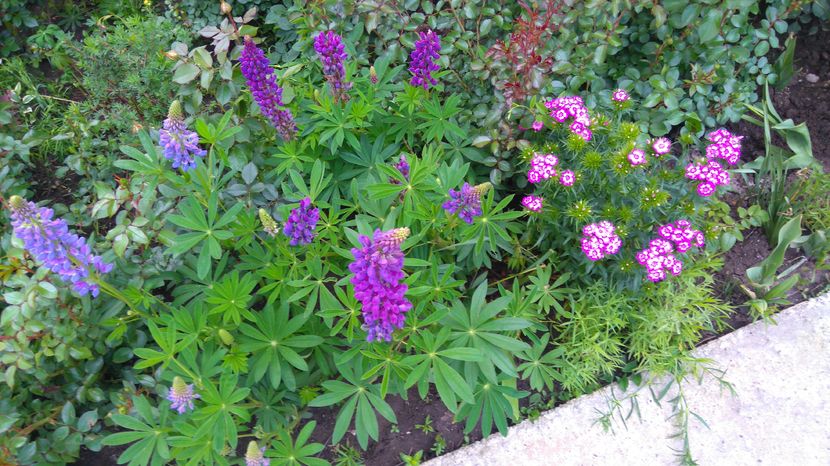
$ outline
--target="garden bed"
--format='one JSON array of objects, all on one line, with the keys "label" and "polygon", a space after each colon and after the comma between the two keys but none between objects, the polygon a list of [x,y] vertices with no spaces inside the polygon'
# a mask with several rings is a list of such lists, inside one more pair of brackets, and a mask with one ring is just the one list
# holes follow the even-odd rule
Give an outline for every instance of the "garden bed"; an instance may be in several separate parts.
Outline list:
[{"label": "garden bed", "polygon": [[[779,115],[809,127],[816,161],[830,170],[830,31],[820,31],[824,12],[783,5],[715,10],[694,2],[675,12],[644,0],[641,14],[599,9],[594,26],[608,31],[604,40],[585,32],[579,7],[551,0],[540,6],[409,2],[393,12],[345,2],[344,11],[258,0],[260,14],[221,1],[222,14],[193,5],[131,7],[88,23],[15,6],[19,19],[31,14],[62,26],[38,29],[2,72],[0,151],[0,198],[12,216],[0,240],[0,283],[4,284],[0,349],[0,394],[12,402],[0,404],[0,456],[18,454],[24,463],[77,461],[73,464],[115,465],[119,456],[216,463],[235,455],[261,465],[263,451],[277,464],[323,464],[385,466],[416,465],[612,382],[638,382],[641,372],[679,373],[694,365],[692,348],[830,288],[820,219],[799,227],[813,242],[779,246],[764,234],[770,222],[743,214],[766,210],[753,184],[776,182],[750,163],[766,151],[762,129],[743,121],[712,133],[731,116],[743,113],[757,82],[774,81],[787,69],[774,64],[789,30],[798,31],[792,82],[771,96]],[[793,198],[780,214],[793,221],[823,202],[820,195],[808,202]],[[774,299],[782,271],[797,263],[800,280]],[[763,281],[749,281],[746,270],[782,253]],[[689,175],[696,164],[714,164],[726,180]],[[807,177],[806,170],[783,173],[789,190]],[[22,40],[20,20],[0,38]],[[697,49],[700,63],[680,62]]]}]

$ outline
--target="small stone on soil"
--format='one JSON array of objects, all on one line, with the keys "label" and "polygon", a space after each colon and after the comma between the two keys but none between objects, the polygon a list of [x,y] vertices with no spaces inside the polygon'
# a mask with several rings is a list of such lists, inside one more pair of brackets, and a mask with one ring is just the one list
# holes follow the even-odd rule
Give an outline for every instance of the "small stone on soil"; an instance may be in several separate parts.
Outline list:
[{"label": "small stone on soil", "polygon": [[810,73],[808,73],[805,77],[806,80],[811,83],[815,83],[819,81],[819,77],[817,75]]}]

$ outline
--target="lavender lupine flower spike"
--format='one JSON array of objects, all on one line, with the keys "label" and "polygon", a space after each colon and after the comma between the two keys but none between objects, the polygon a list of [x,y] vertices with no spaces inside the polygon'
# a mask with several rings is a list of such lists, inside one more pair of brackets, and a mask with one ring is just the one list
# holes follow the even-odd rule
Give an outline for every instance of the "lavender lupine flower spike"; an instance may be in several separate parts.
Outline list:
[{"label": "lavender lupine flower spike", "polygon": [[334,99],[339,102],[345,102],[349,98],[347,91],[351,88],[352,84],[345,81],[345,69],[343,63],[348,57],[344,50],[344,47],[341,36],[331,31],[326,31],[317,35],[314,42],[314,48],[318,55],[323,65],[323,72],[330,85]]},{"label": "lavender lupine flower spike", "polygon": [[193,400],[200,398],[199,394],[194,393],[193,384],[186,384],[182,378],[178,376],[173,379],[173,383],[167,395],[167,399],[171,402],[171,408],[180,414],[184,414],[186,411],[195,409],[194,408]]},{"label": "lavender lupine flower spike", "polygon": [[265,447],[259,447],[256,441],[250,441],[247,448],[245,458],[246,466],[270,466],[270,459],[264,457]]},{"label": "lavender lupine flower spike", "polygon": [[188,130],[184,122],[183,114],[181,106],[178,100],[174,100],[171,104],[169,109],[168,116],[159,132],[159,142],[163,149],[164,156],[169,160],[172,160],[172,168],[179,168],[183,171],[188,171],[196,167],[195,156],[204,157],[207,152],[198,146],[199,138],[198,133]]},{"label": "lavender lupine flower spike", "polygon": [[432,30],[418,33],[420,38],[415,44],[415,48],[410,55],[410,65],[409,70],[413,76],[410,82],[412,86],[420,86],[426,89],[437,84],[431,73],[440,69],[440,68],[435,62],[440,56],[441,45],[439,36]]},{"label": "lavender lupine flower spike", "polygon": [[311,207],[311,199],[307,197],[300,201],[300,206],[292,210],[283,230],[285,235],[290,238],[289,244],[292,246],[310,244],[315,236],[314,230],[319,219],[319,209]]},{"label": "lavender lupine flower spike", "polygon": [[289,140],[294,136],[296,129],[292,113],[283,107],[284,105],[281,99],[282,91],[278,84],[273,70],[263,51],[258,48],[250,37],[246,36],[243,50],[240,59],[240,69],[255,100],[260,107],[262,112],[270,121],[284,140]]},{"label": "lavender lupine flower spike", "polygon": [[407,227],[386,231],[376,230],[372,238],[362,235],[358,238],[363,247],[351,249],[355,259],[349,266],[349,270],[355,274],[351,280],[354,287],[355,298],[361,302],[365,329],[368,341],[391,341],[393,330],[403,327],[406,312],[413,306],[405,297],[408,285],[401,283],[404,277],[403,269],[404,256],[400,248],[403,241],[409,236],[410,231]]},{"label": "lavender lupine flower spike", "polygon": [[452,189],[449,190],[450,199],[441,206],[450,214],[456,214],[468,224],[472,224],[475,217],[482,214],[481,203],[481,197],[492,185],[488,182],[473,187],[465,183],[460,191],[456,191]]},{"label": "lavender lupine flower spike", "polygon": [[34,258],[65,281],[71,283],[76,291],[81,295],[90,294],[94,297],[99,294],[99,285],[89,277],[92,271],[102,275],[111,271],[113,266],[104,262],[101,257],[93,254],[85,239],[71,232],[65,220],[55,219],[53,210],[45,207],[38,207],[32,202],[27,202],[19,196],[12,196],[9,200],[14,235],[23,241],[25,247]]}]

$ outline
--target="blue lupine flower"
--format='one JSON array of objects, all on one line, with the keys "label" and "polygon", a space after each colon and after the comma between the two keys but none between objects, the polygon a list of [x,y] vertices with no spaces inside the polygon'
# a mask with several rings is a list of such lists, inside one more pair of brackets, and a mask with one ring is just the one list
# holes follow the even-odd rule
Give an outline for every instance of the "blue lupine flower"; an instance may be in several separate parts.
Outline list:
[{"label": "blue lupine flower", "polygon": [[277,84],[275,75],[270,63],[263,51],[256,46],[251,38],[246,36],[243,50],[240,59],[240,69],[252,94],[254,99],[259,106],[262,112],[270,121],[284,140],[291,140],[297,129],[291,111],[285,108],[281,98],[283,89]]},{"label": "blue lupine flower", "polygon": [[431,73],[441,68],[434,62],[440,58],[441,45],[439,36],[432,30],[418,33],[420,38],[415,44],[415,48],[410,55],[410,65],[409,70],[413,76],[410,82],[412,86],[420,86],[426,89],[437,84]]},{"label": "blue lupine flower", "polygon": [[85,239],[71,232],[65,220],[55,219],[53,210],[45,207],[37,207],[33,202],[27,202],[19,196],[12,196],[9,201],[14,234],[22,240],[27,251],[52,272],[58,274],[62,280],[72,284],[75,290],[81,295],[90,294],[94,297],[99,294],[99,286],[91,276],[92,271],[102,275],[111,271],[113,266],[103,261],[101,257],[93,254]]},{"label": "blue lupine flower", "polygon": [[188,171],[196,166],[195,157],[204,157],[207,152],[198,146],[199,138],[198,133],[188,130],[184,122],[181,106],[178,101],[174,101],[171,105],[168,114],[168,118],[164,121],[162,129],[159,132],[159,142],[163,149],[163,154],[167,159],[172,161],[172,168],[179,168],[183,171]]},{"label": "blue lupine flower", "polygon": [[452,189],[449,190],[450,200],[446,201],[442,207],[450,214],[456,214],[468,224],[472,224],[475,217],[482,214],[481,201],[481,197],[490,187],[491,183],[483,183],[473,187],[465,183],[460,191],[456,191]]},{"label": "blue lupine flower", "polygon": [[315,236],[314,230],[319,219],[319,209],[311,207],[311,199],[307,197],[300,201],[300,206],[292,210],[283,230],[285,235],[290,238],[289,244],[293,246],[304,244],[310,244]]},{"label": "blue lupine flower", "polygon": [[404,277],[403,268],[404,256],[400,248],[401,244],[409,236],[410,228],[398,228],[384,232],[376,229],[372,238],[362,235],[358,238],[363,248],[353,248],[354,262],[349,265],[349,270],[355,274],[351,280],[354,287],[354,296],[362,305],[362,313],[368,341],[391,341],[393,331],[397,328],[403,328],[405,313],[412,308],[411,302],[404,297],[408,286],[402,282]]}]

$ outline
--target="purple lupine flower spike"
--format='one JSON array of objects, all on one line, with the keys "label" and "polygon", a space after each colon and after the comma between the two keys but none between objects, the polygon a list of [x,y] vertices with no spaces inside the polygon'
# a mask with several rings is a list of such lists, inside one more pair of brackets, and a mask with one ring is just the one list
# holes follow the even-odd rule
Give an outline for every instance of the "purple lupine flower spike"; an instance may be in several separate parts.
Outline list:
[{"label": "purple lupine flower spike", "polygon": [[12,196],[9,201],[13,231],[15,236],[22,240],[27,251],[38,261],[63,280],[72,284],[74,289],[81,295],[90,294],[95,298],[99,293],[99,286],[90,276],[92,271],[102,275],[111,271],[113,266],[103,261],[101,257],[93,254],[85,239],[71,232],[65,220],[55,219],[53,210],[45,207],[38,207],[32,202],[27,202],[19,196]]},{"label": "purple lupine flower spike", "polygon": [[188,171],[196,167],[195,157],[205,157],[206,151],[198,146],[199,138],[198,134],[187,129],[184,120],[181,105],[177,99],[171,103],[168,114],[168,118],[163,122],[163,126],[159,133],[159,142],[162,147],[165,158],[172,161],[172,168],[179,168],[183,171]]},{"label": "purple lupine flower spike", "polygon": [[285,235],[290,238],[289,244],[293,246],[310,244],[315,236],[315,228],[319,219],[319,209],[311,207],[311,199],[307,197],[300,201],[300,206],[292,210],[283,230]]},{"label": "purple lupine flower spike", "polygon": [[410,82],[412,86],[419,86],[426,89],[437,84],[437,80],[435,80],[431,73],[441,68],[435,63],[440,56],[441,45],[439,36],[432,30],[418,33],[420,38],[415,44],[415,48],[410,55],[410,64],[409,71],[413,75]]},{"label": "purple lupine flower spike", "polygon": [[348,57],[344,50],[344,47],[341,36],[331,31],[318,33],[314,41],[314,48],[318,55],[323,65],[323,72],[331,87],[333,96],[336,102],[345,102],[349,97],[347,93],[353,84],[345,81],[345,69],[343,63]]},{"label": "purple lupine flower spike", "polygon": [[256,441],[250,441],[247,448],[246,452],[245,457],[246,466],[270,466],[270,459],[266,458],[264,455],[266,448],[262,447],[260,448]]},{"label": "purple lupine flower spike", "polygon": [[200,398],[200,394],[194,393],[193,384],[186,384],[182,378],[178,376],[173,379],[173,383],[167,395],[167,399],[171,402],[171,408],[180,414],[184,414],[186,411],[195,409],[193,400]]},{"label": "purple lupine flower spike", "polygon": [[468,224],[472,224],[475,217],[482,215],[481,201],[481,197],[492,185],[488,182],[475,186],[471,186],[466,182],[460,191],[456,191],[452,189],[449,190],[450,200],[446,201],[442,207],[450,214],[455,214]]},{"label": "purple lupine flower spike", "polygon": [[363,318],[368,341],[391,341],[393,330],[404,327],[405,313],[411,309],[412,303],[404,297],[408,286],[402,282],[404,277],[403,268],[404,256],[400,247],[403,242],[410,234],[409,228],[398,228],[387,231],[375,230],[372,238],[362,235],[358,238],[363,247],[351,249],[355,259],[349,266],[349,270],[355,274],[350,281],[354,287],[355,298],[361,302]]},{"label": "purple lupine flower spike", "polygon": [[258,48],[251,38],[246,36],[243,50],[240,59],[240,69],[255,100],[263,113],[270,121],[284,140],[292,139],[297,129],[291,111],[285,108],[281,99],[282,91],[276,81],[276,77],[269,61],[262,50]]}]

